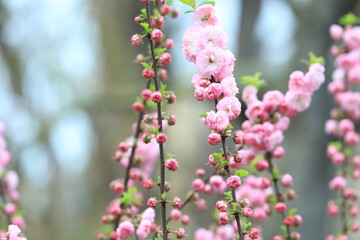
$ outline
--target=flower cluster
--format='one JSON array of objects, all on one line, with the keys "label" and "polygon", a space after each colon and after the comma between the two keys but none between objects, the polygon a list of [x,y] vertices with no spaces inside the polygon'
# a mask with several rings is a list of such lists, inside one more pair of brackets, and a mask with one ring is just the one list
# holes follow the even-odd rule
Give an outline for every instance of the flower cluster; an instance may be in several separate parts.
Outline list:
[{"label": "flower cluster", "polygon": [[18,240],[27,240],[27,238],[23,237],[21,237],[21,229],[16,225],[9,225],[8,228],[8,232],[0,232],[0,239]]},{"label": "flower cluster", "polygon": [[[242,143],[242,138],[233,137],[230,121],[235,119],[241,114],[241,104],[239,100],[236,96],[239,91],[236,81],[233,74],[235,58],[231,51],[226,49],[228,41],[226,33],[217,18],[215,12],[215,8],[209,4],[205,4],[195,9],[193,17],[193,24],[186,31],[183,36],[183,50],[184,54],[188,60],[195,63],[199,72],[193,76],[192,81],[195,87],[194,96],[199,101],[210,100],[215,102],[215,109],[203,114],[203,123],[207,125],[211,131],[208,137],[208,143],[215,146],[221,143],[223,151],[223,153],[214,153],[209,156],[209,162],[216,170],[217,175],[210,177],[208,185],[200,178],[194,180],[193,183],[194,190],[198,192],[203,191],[208,195],[212,194],[212,189],[219,194],[223,194],[227,187],[231,190],[226,195],[226,200],[219,201],[216,205],[219,212],[218,217],[219,224],[228,226],[230,219],[234,217],[233,231],[238,235],[239,239],[249,238],[252,239],[260,239],[260,232],[255,228],[243,229],[239,216],[252,217],[252,211],[247,201],[243,201],[236,198],[235,190],[241,186],[241,178],[248,173],[244,170],[239,170],[241,163],[235,156],[235,154],[228,152],[226,145],[226,140],[230,138],[234,138],[237,144]],[[227,176],[225,181],[222,176]],[[221,226],[220,231],[225,228]],[[196,239],[200,238],[195,236]]]},{"label": "flower cluster", "polygon": [[[8,236],[13,236],[15,237],[10,239],[23,239],[16,236],[21,232],[20,229],[25,231],[26,225],[25,220],[22,216],[17,206],[17,204],[20,198],[20,195],[17,189],[19,181],[19,178],[16,172],[8,169],[8,166],[12,163],[12,158],[11,154],[7,149],[7,143],[5,139],[5,129],[4,125],[0,121],[0,200],[0,211],[1,209],[0,215],[4,215],[4,217],[0,217],[0,225],[3,226],[10,225],[9,228]],[[6,233],[0,231],[0,237]]]},{"label": "flower cluster", "polygon": [[[132,235],[142,239],[147,238],[151,231],[159,235],[161,228],[154,222],[155,214],[154,208],[148,208],[140,214],[143,196],[140,191],[136,188],[137,184],[149,189],[156,185],[160,186],[161,194],[161,201],[153,197],[148,200],[148,206],[155,207],[157,203],[161,202],[163,213],[162,226],[164,238],[167,239],[166,218],[165,210],[167,201],[165,192],[170,191],[170,186],[165,180],[165,167],[171,171],[177,170],[179,164],[172,154],[165,158],[163,145],[167,140],[167,136],[163,131],[166,126],[173,126],[176,122],[176,116],[172,115],[168,117],[163,116],[162,103],[173,104],[176,100],[176,95],[172,92],[166,90],[166,86],[158,80],[164,81],[168,76],[165,67],[171,63],[171,55],[166,51],[173,47],[174,43],[172,39],[166,39],[162,31],[164,24],[165,15],[177,16],[177,10],[173,8],[162,0],[155,0],[152,14],[150,7],[152,1],[140,0],[146,6],[134,20],[143,28],[142,34],[136,34],[131,37],[131,44],[136,47],[144,43],[144,38],[148,39],[150,56],[136,55],[136,62],[143,67],[142,76],[146,81],[146,87],[141,93],[141,97],[131,106],[138,115],[138,119],[133,128],[133,136],[124,141],[119,143],[114,158],[125,170],[125,179],[114,179],[110,184],[110,188],[118,195],[116,199],[112,200],[106,209],[106,213],[102,218],[102,222],[107,226],[103,232],[98,234],[98,239],[126,239]],[[151,177],[156,161],[160,155],[161,176],[157,181],[153,181]],[[178,208],[181,204],[181,200],[177,198],[173,201],[173,206]],[[186,236],[182,228],[175,234]]]},{"label": "flower cluster", "polygon": [[354,90],[354,85],[360,84],[360,27],[348,25],[344,27],[337,25],[330,26],[330,34],[333,40],[340,42],[331,48],[331,53],[335,58],[336,68],[332,76],[332,81],[328,86],[328,91],[333,97],[334,101],[338,106],[332,109],[330,113],[330,118],[326,123],[325,128],[325,132],[338,140],[328,144],[327,154],[333,165],[338,166],[338,170],[336,176],[329,182],[329,188],[333,191],[337,193],[337,199],[328,201],[328,216],[339,216],[341,225],[336,237],[330,234],[326,239],[329,240],[340,240],[349,239],[351,232],[358,232],[360,228],[360,223],[355,221],[358,214],[358,195],[354,185],[354,180],[360,179],[360,152],[356,152],[356,148],[360,146],[360,134],[356,132],[356,124],[360,119],[360,92]]}]

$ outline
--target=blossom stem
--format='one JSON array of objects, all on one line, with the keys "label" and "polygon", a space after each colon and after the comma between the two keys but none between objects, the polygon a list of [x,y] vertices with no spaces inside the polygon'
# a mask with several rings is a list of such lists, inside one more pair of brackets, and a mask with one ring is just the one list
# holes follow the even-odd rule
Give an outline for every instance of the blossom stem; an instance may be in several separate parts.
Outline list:
[{"label": "blossom stem", "polygon": [[[340,193],[341,195],[341,213],[340,215],[341,219],[342,233],[343,235],[347,235],[348,234],[347,217],[347,200],[344,196],[344,189],[342,189]],[[347,178],[347,171],[348,159],[346,154],[345,153],[345,146],[344,148],[345,143],[343,139],[342,141],[342,152],[343,152],[345,156],[345,160],[343,165],[342,163],[342,174],[345,179]]]},{"label": "blossom stem", "polygon": [[[279,189],[278,179],[274,177],[275,173],[274,170],[274,166],[272,160],[272,153],[270,152],[266,152],[265,154],[265,158],[267,161],[269,165],[269,173],[270,173],[272,177],[271,177],[275,190],[276,198],[278,202],[284,202],[284,198],[283,198],[282,194]],[[289,226],[285,225],[286,229],[286,235],[287,233],[286,240],[291,240],[291,237],[290,230]],[[283,221],[286,217],[284,212],[281,213],[281,214]]]},{"label": "blossom stem", "polygon": [[[159,177],[161,178],[160,187],[161,197],[165,191],[165,165],[164,148],[163,143],[159,143],[160,159],[160,172],[161,176]],[[150,47],[152,62],[152,67],[154,71],[154,76],[153,78],[155,86],[155,90],[158,91],[160,90],[159,85],[159,81],[157,77],[157,62],[154,48],[154,44],[152,39],[150,35],[148,35],[148,36]],[[162,214],[162,224],[163,240],[167,240],[168,238],[167,236],[168,234],[166,226],[167,222],[166,221],[166,202],[162,200],[161,204]],[[161,102],[157,102],[157,120],[159,128],[159,131],[161,134],[163,130],[162,119]],[[148,24],[150,25],[150,8],[149,3],[145,3]]]}]

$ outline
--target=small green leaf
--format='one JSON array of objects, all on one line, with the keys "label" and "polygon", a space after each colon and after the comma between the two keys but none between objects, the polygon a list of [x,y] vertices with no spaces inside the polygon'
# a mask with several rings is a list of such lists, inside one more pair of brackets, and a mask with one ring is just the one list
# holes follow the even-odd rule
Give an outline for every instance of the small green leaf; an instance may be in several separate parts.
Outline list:
[{"label": "small green leaf", "polygon": [[228,200],[232,200],[232,195],[231,191],[227,191],[229,192],[224,192],[225,197],[226,195],[225,199]]},{"label": "small green leaf", "polygon": [[255,172],[257,171],[255,165],[262,159],[264,158],[260,155],[257,155],[255,159],[252,160],[248,167],[249,171],[251,172]]},{"label": "small green leaf", "polygon": [[329,141],[328,146],[332,146],[337,147],[335,148],[339,151],[341,151],[342,147],[342,142],[340,141],[332,141],[334,142],[330,142]]},{"label": "small green leaf", "polygon": [[292,209],[290,209],[288,213],[289,216],[294,216],[298,210],[299,209],[294,208]]},{"label": "small green leaf", "polygon": [[137,192],[137,188],[133,187],[131,188],[129,188],[127,192],[129,195],[133,195]]},{"label": "small green leaf", "polygon": [[207,0],[202,1],[199,5],[200,6],[207,4],[212,4],[210,5],[215,6],[215,1]]},{"label": "small green leaf", "polygon": [[267,198],[267,200],[269,203],[276,204],[277,202],[277,200],[275,196],[271,196]]},{"label": "small green leaf", "polygon": [[160,92],[163,93],[166,89],[167,85],[160,83]]},{"label": "small green leaf", "polygon": [[111,224],[107,224],[103,226],[102,231],[104,234],[109,235],[110,235],[113,230],[113,226]]},{"label": "small green leaf", "polygon": [[145,62],[140,62],[140,64],[144,67],[148,69],[152,69],[151,65],[150,65]]},{"label": "small green leaf", "polygon": [[194,13],[196,11],[192,10],[188,10],[190,11],[186,11],[185,14],[190,13]]},{"label": "small green leaf", "polygon": [[185,4],[192,7],[195,11],[196,7],[196,0],[178,0],[181,2],[184,4]]},{"label": "small green leaf", "polygon": [[167,3],[168,5],[172,5],[173,4],[173,0],[168,0]]},{"label": "small green leaf", "polygon": [[350,148],[345,148],[344,150],[344,154],[346,158],[349,158],[351,156],[351,152]]},{"label": "small green leaf", "polygon": [[166,159],[172,158],[176,158],[176,155],[166,152]]},{"label": "small green leaf", "polygon": [[145,22],[139,24],[145,29],[143,30],[147,33],[150,33],[152,31],[149,27],[149,24],[147,23],[143,23]]},{"label": "small green leaf", "polygon": [[339,19],[339,23],[342,25],[346,26],[347,25],[355,25],[360,23],[360,17],[357,16],[353,13],[350,12],[348,13]]},{"label": "small green leaf", "polygon": [[250,173],[249,172],[243,169],[239,169],[241,170],[235,170],[235,175],[241,178],[246,176]]},{"label": "small green leaf", "polygon": [[262,73],[260,72],[258,72],[253,75],[254,76],[249,75],[243,76],[241,79],[241,84],[246,86],[247,85],[252,85],[259,89],[268,85],[265,79],[261,79]]},{"label": "small green leaf", "polygon": [[200,115],[198,116],[200,117],[205,118],[209,115],[205,113],[204,113]]},{"label": "small green leaf", "polygon": [[167,48],[156,48],[155,51],[156,56],[160,57],[160,56],[166,52]]},{"label": "small green leaf", "polygon": [[301,59],[300,62],[301,62],[307,65],[307,66],[311,66],[312,64],[319,63],[323,65],[325,64],[325,61],[323,57],[317,57],[313,52],[309,52],[309,60],[307,60]]},{"label": "small green leaf", "polygon": [[285,225],[282,225],[280,228],[282,232],[286,235],[287,235],[287,229]]},{"label": "small green leaf", "polygon": [[164,201],[166,197],[166,193],[165,192],[161,194],[162,201],[163,199]]},{"label": "small green leaf", "polygon": [[248,228],[249,227],[252,225],[252,222],[243,222],[242,220],[243,225],[243,229],[245,232]]},{"label": "small green leaf", "polygon": [[272,174],[274,179],[280,179],[281,177],[281,175],[277,169],[274,169]]},{"label": "small green leaf", "polygon": [[161,177],[159,175],[157,178],[157,182],[160,183],[161,181]]}]

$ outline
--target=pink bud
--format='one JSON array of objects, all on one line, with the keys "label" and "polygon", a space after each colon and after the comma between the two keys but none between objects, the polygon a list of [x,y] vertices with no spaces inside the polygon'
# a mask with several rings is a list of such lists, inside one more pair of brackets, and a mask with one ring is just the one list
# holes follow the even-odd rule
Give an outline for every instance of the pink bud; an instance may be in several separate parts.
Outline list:
[{"label": "pink bud", "polygon": [[195,191],[203,191],[205,186],[204,181],[198,178],[194,180],[192,184],[193,187]]},{"label": "pink bud", "polygon": [[228,222],[229,221],[227,213],[223,212],[218,215],[219,224],[224,225],[226,225]]},{"label": "pink bud", "polygon": [[285,187],[290,187],[293,183],[293,179],[291,175],[289,174],[284,174],[281,179],[281,184]]},{"label": "pink bud", "polygon": [[267,161],[264,159],[260,160],[255,164],[256,169],[259,171],[263,171],[267,169],[268,169],[269,165]]},{"label": "pink bud", "polygon": [[283,156],[285,152],[284,148],[282,146],[278,146],[274,149],[273,154],[273,155],[275,158],[279,158],[283,157]]},{"label": "pink bud", "polygon": [[156,91],[152,93],[150,97],[151,99],[154,103],[158,103],[162,101],[163,97],[161,93],[158,91]]},{"label": "pink bud", "polygon": [[275,207],[274,206],[276,212],[281,213],[285,212],[287,208],[287,205],[285,203],[281,202],[280,202],[276,204]]},{"label": "pink bud", "polygon": [[232,188],[236,188],[240,186],[241,185],[241,181],[240,177],[239,177],[235,175],[231,176],[226,180],[226,182],[228,187]]},{"label": "pink bud", "polygon": [[157,202],[156,198],[152,197],[148,199],[147,204],[149,207],[156,207]]},{"label": "pink bud", "polygon": [[158,29],[154,29],[151,34],[151,36],[153,40],[158,42],[159,41],[162,39],[163,35],[162,31]]},{"label": "pink bud", "polygon": [[145,68],[144,70],[143,68],[142,75],[142,76],[148,79],[153,78],[154,76],[154,71],[151,69]]},{"label": "pink bud", "polygon": [[176,159],[170,158],[166,160],[165,165],[168,170],[172,171],[176,171],[178,169],[179,165]]},{"label": "pink bud", "polygon": [[144,106],[143,103],[139,102],[134,102],[132,106],[132,107],[134,111],[139,113],[143,111],[144,110]]},{"label": "pink bud", "polygon": [[172,211],[171,209],[170,215],[171,219],[176,220],[180,220],[182,215],[181,211],[177,210],[178,209],[173,209]]}]

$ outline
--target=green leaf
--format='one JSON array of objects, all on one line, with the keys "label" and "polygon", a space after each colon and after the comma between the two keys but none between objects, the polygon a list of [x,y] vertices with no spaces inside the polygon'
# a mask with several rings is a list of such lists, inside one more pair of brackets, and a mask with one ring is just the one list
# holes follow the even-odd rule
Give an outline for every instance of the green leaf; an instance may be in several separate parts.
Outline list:
[{"label": "green leaf", "polygon": [[275,204],[277,203],[277,200],[275,196],[272,196],[268,197],[267,201],[270,203]]},{"label": "green leaf", "polygon": [[149,24],[147,23],[143,23],[145,22],[139,24],[144,28],[144,29],[146,33],[150,33],[152,31],[150,27],[149,29]]},{"label": "green leaf", "polygon": [[335,148],[339,151],[341,151],[342,147],[342,142],[340,141],[332,141],[334,142],[330,142],[329,141],[328,146],[332,146],[337,147]]},{"label": "green leaf", "polygon": [[159,175],[157,178],[157,182],[160,183],[161,181],[161,177]]},{"label": "green leaf", "polygon": [[282,232],[286,235],[287,235],[287,229],[285,225],[282,225],[280,228]]},{"label": "green leaf", "polygon": [[229,192],[224,192],[225,197],[226,195],[225,199],[228,200],[232,200],[232,195],[231,191],[227,191]]},{"label": "green leaf", "polygon": [[339,19],[339,23],[342,25],[346,26],[347,25],[355,25],[360,23],[360,17],[357,16],[353,13],[350,12],[348,13]]},{"label": "green leaf", "polygon": [[168,0],[167,3],[168,5],[172,5],[173,4],[173,0]]},{"label": "green leaf", "polygon": [[272,174],[274,179],[280,179],[281,177],[281,175],[277,169],[274,169]]},{"label": "green leaf", "polygon": [[166,152],[166,159],[172,158],[176,158],[176,155]]},{"label": "green leaf", "polygon": [[145,62],[140,62],[140,64],[144,67],[148,69],[152,69],[151,65],[150,65]]},{"label": "green leaf", "polygon": [[258,72],[253,75],[254,76],[249,75],[243,76],[241,79],[241,84],[246,86],[247,85],[252,85],[259,89],[268,85],[265,79],[261,79],[262,73],[260,72]]},{"label": "green leaf", "polygon": [[239,169],[241,170],[235,170],[235,175],[241,178],[242,177],[244,177],[248,175],[249,173],[249,172],[243,169]]},{"label": "green leaf", "polygon": [[194,13],[196,11],[192,10],[188,10],[190,11],[186,11],[185,14],[190,13]]},{"label": "green leaf", "polygon": [[167,85],[163,84],[160,82],[160,92],[163,93],[166,89]]},{"label": "green leaf", "polygon": [[196,0],[178,0],[181,2],[186,5],[191,6],[195,11],[196,7]]},{"label": "green leaf", "polygon": [[131,188],[129,188],[127,192],[128,194],[132,196],[133,195],[137,192],[137,188],[133,187]]},{"label": "green leaf", "polygon": [[243,226],[242,226],[244,231],[246,231],[248,228],[249,227],[252,225],[252,222],[244,222],[242,221]]},{"label": "green leaf", "polygon": [[255,172],[257,171],[255,166],[257,163],[258,162],[264,158],[260,155],[257,155],[255,159],[252,160],[248,167],[249,171],[251,172]]},{"label": "green leaf", "polygon": [[164,201],[166,197],[166,193],[165,192],[161,194],[162,201],[163,199]]},{"label": "green leaf", "polygon": [[209,115],[205,113],[204,113],[200,115],[198,116],[200,117],[205,118]]},{"label": "green leaf", "polygon": [[351,152],[350,148],[345,148],[344,150],[344,154],[346,158],[349,158],[351,156]]},{"label": "green leaf", "polygon": [[166,52],[167,48],[156,48],[155,51],[156,56],[160,57],[160,56]]},{"label": "green leaf", "polygon": [[294,216],[298,210],[299,209],[293,208],[289,210],[288,215],[290,216]]},{"label": "green leaf", "polygon": [[110,235],[113,230],[113,226],[111,224],[107,224],[103,226],[102,231],[104,234],[109,235]]},{"label": "green leaf", "polygon": [[323,57],[317,57],[313,52],[309,52],[309,60],[305,60],[303,59],[299,61],[307,65],[308,66],[313,65],[311,64],[319,63],[323,65],[325,64],[325,61]]},{"label": "green leaf", "polygon": [[215,1],[206,0],[202,1],[199,5],[200,6],[207,4],[212,4],[210,5],[215,6]]}]

